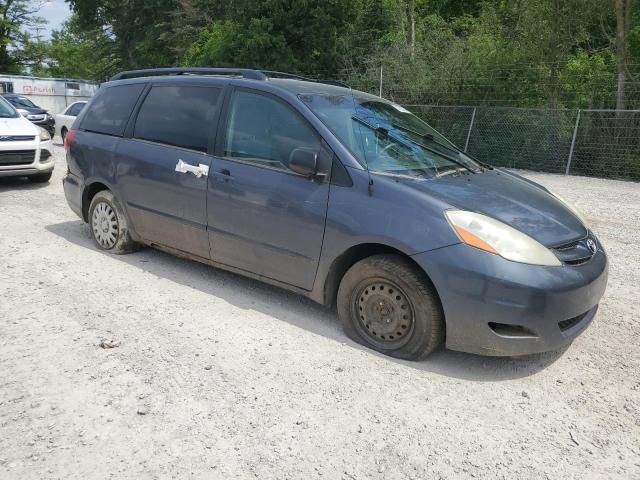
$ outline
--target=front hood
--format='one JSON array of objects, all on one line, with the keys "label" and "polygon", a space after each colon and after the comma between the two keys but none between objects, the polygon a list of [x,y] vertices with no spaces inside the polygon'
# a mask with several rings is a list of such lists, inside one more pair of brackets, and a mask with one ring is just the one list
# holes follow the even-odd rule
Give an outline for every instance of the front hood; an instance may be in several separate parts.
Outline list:
[{"label": "front hood", "polygon": [[0,136],[7,135],[32,135],[36,136],[39,135],[40,129],[35,125],[24,117],[21,116],[16,118],[0,118]]},{"label": "front hood", "polygon": [[46,114],[48,110],[37,107],[28,107],[30,108],[24,107],[17,107],[15,108],[20,108],[29,112],[29,114],[39,115],[40,114]]},{"label": "front hood", "polygon": [[562,245],[586,237],[587,229],[568,208],[540,186],[530,181],[508,172],[496,169],[485,173],[455,176],[419,182],[408,180],[407,184],[444,201],[456,208],[480,213],[499,220],[528,235],[547,247]]}]

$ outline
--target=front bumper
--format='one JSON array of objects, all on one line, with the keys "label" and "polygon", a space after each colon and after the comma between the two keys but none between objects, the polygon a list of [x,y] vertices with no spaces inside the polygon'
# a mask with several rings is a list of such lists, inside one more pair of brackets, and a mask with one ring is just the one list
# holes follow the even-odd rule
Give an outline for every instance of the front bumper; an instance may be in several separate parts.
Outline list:
[{"label": "front bumper", "polygon": [[605,289],[608,276],[608,262],[605,252],[601,249],[585,264],[577,266],[549,267],[528,265],[510,261],[463,244],[459,244],[413,256],[414,260],[427,272],[440,296],[446,320],[446,345],[448,349],[486,355],[500,356],[523,355],[560,349],[574,340],[592,322]]},{"label": "front bumper", "polygon": [[[17,176],[26,176],[46,173],[54,169],[54,165],[53,144],[51,140],[45,141],[39,141],[37,138],[35,141],[21,142],[3,142],[0,146],[0,177]],[[24,160],[16,161],[14,156],[10,159],[4,156],[10,152],[34,152],[28,158],[25,156]]]}]

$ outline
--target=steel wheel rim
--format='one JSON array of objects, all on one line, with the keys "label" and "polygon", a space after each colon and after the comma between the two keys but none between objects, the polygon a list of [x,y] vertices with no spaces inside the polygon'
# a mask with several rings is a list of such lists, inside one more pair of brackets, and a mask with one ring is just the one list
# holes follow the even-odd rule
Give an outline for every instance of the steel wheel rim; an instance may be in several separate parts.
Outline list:
[{"label": "steel wheel rim", "polygon": [[114,247],[117,241],[119,228],[116,214],[112,206],[105,202],[99,202],[94,208],[92,216],[92,230],[95,238],[101,247],[105,249],[110,249]]},{"label": "steel wheel rim", "polygon": [[395,349],[407,343],[411,337],[415,324],[415,315],[413,305],[408,296],[397,284],[386,279],[369,279],[361,283],[356,290],[352,303],[353,313],[357,319],[358,328],[370,342],[382,349]]}]

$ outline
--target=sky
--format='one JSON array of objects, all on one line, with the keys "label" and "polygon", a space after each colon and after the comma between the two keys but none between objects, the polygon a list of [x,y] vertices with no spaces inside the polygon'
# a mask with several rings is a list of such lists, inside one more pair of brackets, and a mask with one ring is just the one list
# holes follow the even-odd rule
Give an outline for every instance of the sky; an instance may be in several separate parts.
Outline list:
[{"label": "sky", "polygon": [[50,38],[51,32],[53,30],[59,30],[64,22],[70,17],[71,13],[68,4],[63,0],[51,0],[46,2],[45,2],[38,15],[44,18],[48,21],[48,24],[44,25],[45,29],[41,33],[43,40]]}]

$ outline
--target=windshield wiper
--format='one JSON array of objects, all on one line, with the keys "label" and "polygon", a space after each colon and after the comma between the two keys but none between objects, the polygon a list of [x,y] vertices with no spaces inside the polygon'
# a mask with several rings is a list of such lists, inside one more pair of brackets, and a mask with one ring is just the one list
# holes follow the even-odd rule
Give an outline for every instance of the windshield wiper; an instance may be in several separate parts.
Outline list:
[{"label": "windshield wiper", "polygon": [[[463,162],[449,155],[447,155],[435,149],[429,147],[409,138],[408,141],[430,152],[440,156],[465,169],[474,174],[477,172]],[[364,119],[354,115],[352,119],[378,133],[403,145],[408,146],[406,142],[390,133],[389,130],[379,126],[375,127]]]},{"label": "windshield wiper", "polygon": [[444,144],[443,142],[437,140],[433,134],[429,133],[420,133],[414,130],[396,123],[393,123],[392,126],[400,130],[410,133],[434,143],[452,152],[462,154],[470,158],[477,163],[482,166],[488,169],[492,168],[489,164],[480,161],[466,152],[457,147],[453,143],[448,144]]}]

